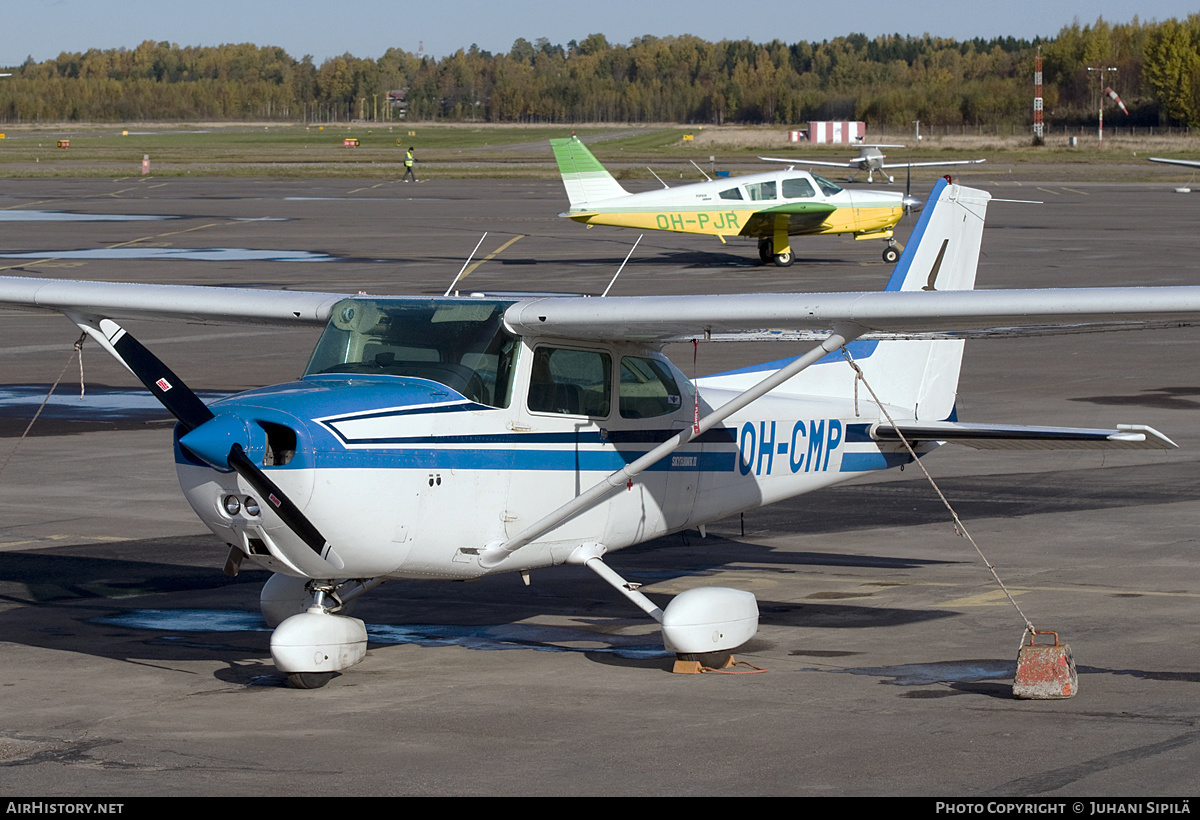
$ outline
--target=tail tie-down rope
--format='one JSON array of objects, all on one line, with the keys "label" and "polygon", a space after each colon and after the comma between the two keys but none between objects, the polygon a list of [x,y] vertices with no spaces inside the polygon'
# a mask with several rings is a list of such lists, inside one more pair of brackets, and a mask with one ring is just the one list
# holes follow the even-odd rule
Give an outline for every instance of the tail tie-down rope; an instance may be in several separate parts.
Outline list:
[{"label": "tail tie-down rope", "polygon": [[999,576],[994,565],[989,562],[979,546],[970,534],[954,509],[922,462],[909,442],[888,412],[885,406],[878,398],[850,353],[843,346],[841,353],[855,373],[855,413],[858,417],[858,382],[861,382],[888,422],[896,432],[914,462],[921,470],[953,518],[955,533],[969,541],[1025,624],[1025,631],[1022,635],[1021,643],[1023,646],[1026,634],[1037,634],[1034,626],[1025,615]]}]

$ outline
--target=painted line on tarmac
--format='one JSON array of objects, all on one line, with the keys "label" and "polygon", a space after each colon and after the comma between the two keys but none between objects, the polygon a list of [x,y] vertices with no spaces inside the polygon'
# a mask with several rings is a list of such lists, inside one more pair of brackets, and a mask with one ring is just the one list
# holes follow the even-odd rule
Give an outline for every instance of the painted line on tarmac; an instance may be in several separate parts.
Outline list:
[{"label": "painted line on tarmac", "polygon": [[503,244],[490,254],[469,266],[458,280],[460,282],[468,276],[484,263],[494,258],[516,242],[524,237],[524,235],[518,235]]},{"label": "painted line on tarmac", "polygon": [[112,536],[82,536],[75,534],[52,534],[24,540],[7,542],[0,542],[0,552],[7,551],[17,547],[33,545],[43,548],[61,546],[63,541],[71,541],[73,545],[80,543],[92,543],[101,542],[108,543],[129,541],[131,538]]},{"label": "painted line on tarmac", "polygon": [[[159,234],[141,237],[107,246],[104,250],[112,250],[160,239],[164,237],[188,233],[218,226],[236,224],[248,224],[246,220],[230,219],[205,224],[175,231],[164,232]],[[16,264],[5,266],[0,266],[0,271],[22,268],[61,261],[63,257],[51,256],[40,259],[20,262]],[[261,220],[250,220],[256,222]]]}]

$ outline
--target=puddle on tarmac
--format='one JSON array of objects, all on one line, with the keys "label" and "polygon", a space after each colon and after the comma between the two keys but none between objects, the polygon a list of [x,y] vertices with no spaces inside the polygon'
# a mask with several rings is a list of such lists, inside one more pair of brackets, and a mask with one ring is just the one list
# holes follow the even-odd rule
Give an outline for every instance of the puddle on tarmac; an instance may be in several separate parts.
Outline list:
[{"label": "puddle on tarmac", "polygon": [[135,629],[166,630],[184,632],[213,632],[270,631],[259,612],[187,609],[166,610],[140,609],[116,615],[92,619],[92,622]]},{"label": "puddle on tarmac", "polygon": [[[170,415],[156,399],[144,389],[130,388],[87,387],[83,398],[79,396],[78,386],[61,385],[47,402],[41,417],[49,419],[93,419],[99,414],[104,414],[106,418],[132,418],[148,414],[165,417]],[[7,385],[0,388],[0,416],[31,416],[46,397],[48,385]],[[206,404],[232,394],[221,392],[201,391],[197,393]]]},{"label": "puddle on tarmac", "polygon": [[155,221],[181,218],[179,216],[169,215],[94,214],[39,210],[0,210],[0,222],[64,222],[87,221]]},{"label": "puddle on tarmac", "polygon": [[[576,627],[527,624],[510,624],[475,626],[443,625],[368,625],[367,630],[370,643],[389,645],[409,644],[429,647],[456,646],[477,650],[529,649],[556,652],[600,652],[631,659],[647,659],[673,657],[659,644],[657,636],[599,634],[593,631]],[[143,609],[92,619],[93,623],[136,629],[185,632],[271,631],[257,612],[192,609],[161,610]]]},{"label": "puddle on tarmac", "polygon": [[[431,625],[367,625],[368,635],[372,641],[387,644],[414,644],[424,646],[456,646],[480,650],[525,649],[559,652],[597,652],[614,654],[620,657],[642,659],[674,656],[657,644],[657,636],[625,636],[599,633],[574,627],[531,624],[503,624],[483,626]],[[567,646],[563,644],[590,644],[590,646]]]},{"label": "puddle on tarmac", "polygon": [[338,257],[319,252],[288,250],[266,250],[235,248],[174,248],[152,247],[122,247],[78,250],[49,250],[37,252],[1,253],[0,258],[17,259],[34,259],[127,260],[180,260],[218,262],[245,261],[308,262],[330,262],[339,261]]}]

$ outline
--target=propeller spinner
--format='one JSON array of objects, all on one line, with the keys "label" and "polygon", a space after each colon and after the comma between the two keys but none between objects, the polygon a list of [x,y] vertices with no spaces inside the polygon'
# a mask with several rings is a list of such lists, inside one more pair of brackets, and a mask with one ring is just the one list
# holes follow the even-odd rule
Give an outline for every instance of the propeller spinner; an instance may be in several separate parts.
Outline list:
[{"label": "propeller spinner", "polygon": [[126,365],[187,431],[179,440],[180,445],[198,458],[218,469],[232,469],[254,489],[290,530],[335,570],[344,569],[344,563],[330,544],[298,507],[245,453],[244,445],[249,439],[245,421],[230,414],[215,415],[191,389],[159,359],[117,323],[107,319],[100,321],[100,329],[112,347]]}]

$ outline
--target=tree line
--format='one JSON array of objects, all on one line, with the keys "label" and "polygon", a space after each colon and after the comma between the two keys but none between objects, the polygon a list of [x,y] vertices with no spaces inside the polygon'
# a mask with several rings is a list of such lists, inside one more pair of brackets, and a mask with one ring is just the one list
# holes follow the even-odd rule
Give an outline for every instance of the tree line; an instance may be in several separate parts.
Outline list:
[{"label": "tree line", "polygon": [[393,48],[377,59],[341,55],[316,65],[310,55],[296,60],[281,48],[244,44],[198,47],[148,41],[136,47],[63,54],[39,63],[30,58],[0,84],[0,120],[7,122],[225,120],[329,121],[360,120],[473,121],[503,123],[664,122],[695,124],[787,124],[818,120],[867,120],[874,128],[906,128],[914,119],[932,125],[1023,125],[1031,123],[1035,53],[1042,54],[1046,123],[1072,125],[1093,120],[1105,85],[1115,88],[1130,111],[1126,125],[1200,125],[1200,13],[1181,21],[1075,24],[1063,28],[1056,37],[1031,41],[1009,37],[960,41],[935,37],[850,35],[820,42],[707,41],[691,36],[639,37],[626,44],[612,44],[600,33],[564,45],[518,39],[507,53],[493,54],[474,45],[438,60]]}]

